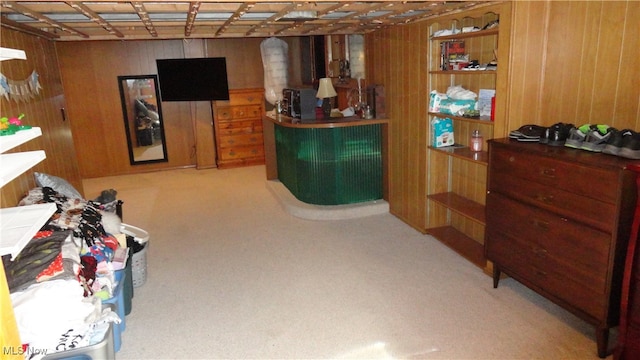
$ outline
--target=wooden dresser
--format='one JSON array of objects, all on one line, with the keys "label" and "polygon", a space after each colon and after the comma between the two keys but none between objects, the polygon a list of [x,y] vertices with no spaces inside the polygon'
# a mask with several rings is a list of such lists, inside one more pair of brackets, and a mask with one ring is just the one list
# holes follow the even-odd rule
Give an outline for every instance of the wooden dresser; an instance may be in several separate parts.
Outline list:
[{"label": "wooden dresser", "polygon": [[[623,279],[620,324],[618,342],[614,355],[614,359],[619,360],[630,360],[640,358],[640,245],[638,242],[638,236],[640,232],[640,201],[636,201],[636,206],[634,219],[627,249],[627,255]],[[636,175],[636,187],[640,190],[640,163],[628,166]],[[637,196],[640,197],[640,191]]]},{"label": "wooden dresser", "polygon": [[621,290],[626,250],[636,201],[635,175],[626,168],[630,161],[618,157],[562,147],[498,139],[489,141],[488,191],[486,209],[485,255],[493,264],[493,281],[496,288],[503,272],[596,327],[597,352],[601,358],[609,353],[608,345],[609,329],[619,323]]},{"label": "wooden dresser", "polygon": [[214,116],[214,123],[217,157],[217,164],[219,168],[225,168],[260,164],[264,164],[263,132],[262,117],[264,113],[264,89],[260,88],[229,90],[230,101],[217,101],[213,102]]}]

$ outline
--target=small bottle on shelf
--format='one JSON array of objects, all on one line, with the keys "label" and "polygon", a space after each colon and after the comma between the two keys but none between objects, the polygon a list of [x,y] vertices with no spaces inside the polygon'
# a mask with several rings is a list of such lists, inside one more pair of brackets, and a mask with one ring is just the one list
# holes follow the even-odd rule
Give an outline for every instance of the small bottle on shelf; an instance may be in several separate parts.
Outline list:
[{"label": "small bottle on shelf", "polygon": [[482,151],[483,147],[483,137],[480,132],[480,131],[476,129],[472,133],[472,135],[470,141],[470,146],[471,150],[475,152],[479,152]]}]

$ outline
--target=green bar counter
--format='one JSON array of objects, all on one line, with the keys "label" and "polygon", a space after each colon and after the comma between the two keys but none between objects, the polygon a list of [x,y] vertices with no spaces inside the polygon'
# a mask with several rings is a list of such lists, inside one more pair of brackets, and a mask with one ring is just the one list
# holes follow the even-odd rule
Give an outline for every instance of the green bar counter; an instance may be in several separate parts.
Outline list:
[{"label": "green bar counter", "polygon": [[267,178],[271,180],[277,179],[300,201],[316,205],[335,205],[350,204],[371,201],[385,198],[384,143],[387,119],[332,118],[328,121],[320,120],[302,122],[282,115],[265,115],[263,119]]}]

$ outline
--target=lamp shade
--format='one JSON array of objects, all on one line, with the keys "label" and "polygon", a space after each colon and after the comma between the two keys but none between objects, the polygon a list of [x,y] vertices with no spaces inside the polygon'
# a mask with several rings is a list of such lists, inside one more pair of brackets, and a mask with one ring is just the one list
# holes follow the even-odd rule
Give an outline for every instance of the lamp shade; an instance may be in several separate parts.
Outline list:
[{"label": "lamp shade", "polygon": [[319,80],[319,84],[318,91],[316,97],[321,99],[325,98],[329,98],[337,96],[337,93],[334,88],[332,84],[332,82],[330,78],[322,78]]}]

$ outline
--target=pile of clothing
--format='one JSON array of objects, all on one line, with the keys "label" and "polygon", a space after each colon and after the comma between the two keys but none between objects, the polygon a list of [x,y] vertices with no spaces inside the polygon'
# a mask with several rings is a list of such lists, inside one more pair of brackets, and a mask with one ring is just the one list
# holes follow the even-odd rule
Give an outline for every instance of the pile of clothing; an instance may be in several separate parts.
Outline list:
[{"label": "pile of clothing", "polygon": [[111,322],[119,323],[121,319],[107,306],[103,306],[102,300],[112,298],[116,283],[115,271],[125,268],[128,252],[126,235],[121,233],[121,220],[114,211],[115,204],[69,197],[57,192],[49,187],[38,187],[29,191],[19,205],[27,205],[43,203],[55,203],[57,209],[55,213],[26,246],[12,261],[7,255],[3,262],[18,327],[22,342],[32,348],[45,349],[49,352],[61,351],[94,344],[102,340]]}]

